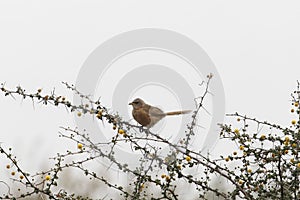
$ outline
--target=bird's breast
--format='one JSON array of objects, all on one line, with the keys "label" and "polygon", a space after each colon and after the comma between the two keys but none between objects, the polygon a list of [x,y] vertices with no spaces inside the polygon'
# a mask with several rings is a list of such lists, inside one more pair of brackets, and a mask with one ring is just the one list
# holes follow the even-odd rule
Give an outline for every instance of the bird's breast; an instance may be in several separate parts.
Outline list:
[{"label": "bird's breast", "polygon": [[134,118],[137,122],[143,126],[146,126],[150,124],[151,120],[150,115],[149,117],[149,113],[148,113],[143,109],[134,109],[132,112],[132,114]]}]

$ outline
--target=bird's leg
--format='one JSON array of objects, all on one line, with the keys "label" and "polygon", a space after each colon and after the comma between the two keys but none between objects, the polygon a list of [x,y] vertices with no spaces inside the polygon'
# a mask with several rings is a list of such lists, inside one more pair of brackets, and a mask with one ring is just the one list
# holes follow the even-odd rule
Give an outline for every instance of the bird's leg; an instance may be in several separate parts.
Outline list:
[{"label": "bird's leg", "polygon": [[142,125],[139,127],[139,131],[142,132],[144,131],[144,129]]},{"label": "bird's leg", "polygon": [[148,136],[150,132],[149,128],[143,127],[145,126],[140,126],[139,129],[140,132],[145,132],[146,134],[146,136]]},{"label": "bird's leg", "polygon": [[147,138],[150,132],[149,128],[148,128],[146,129],[145,130],[145,131]]}]

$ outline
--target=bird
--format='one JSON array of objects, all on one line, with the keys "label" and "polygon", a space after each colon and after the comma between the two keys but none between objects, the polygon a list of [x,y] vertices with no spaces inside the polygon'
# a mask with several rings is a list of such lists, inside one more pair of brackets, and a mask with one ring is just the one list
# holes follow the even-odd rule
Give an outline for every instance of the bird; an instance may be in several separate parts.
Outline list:
[{"label": "bird", "polygon": [[191,110],[176,111],[170,112],[165,112],[160,109],[160,108],[153,106],[150,105],[146,103],[140,98],[137,98],[128,104],[133,106],[132,114],[133,118],[141,125],[148,128],[148,129],[152,127],[162,119],[167,116],[186,114],[187,114],[191,112]]}]

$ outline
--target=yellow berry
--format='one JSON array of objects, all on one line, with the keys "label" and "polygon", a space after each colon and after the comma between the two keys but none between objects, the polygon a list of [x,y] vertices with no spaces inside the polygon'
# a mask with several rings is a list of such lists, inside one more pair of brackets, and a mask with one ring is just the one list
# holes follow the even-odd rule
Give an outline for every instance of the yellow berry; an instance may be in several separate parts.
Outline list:
[{"label": "yellow berry", "polygon": [[78,112],[77,115],[79,117],[83,114],[80,112]]},{"label": "yellow berry", "polygon": [[5,168],[10,169],[10,165],[9,164],[5,166],[7,167]]},{"label": "yellow berry", "polygon": [[271,156],[274,158],[275,158],[275,154],[273,152]]},{"label": "yellow berry", "polygon": [[289,145],[289,141],[284,141],[284,145],[287,146]]},{"label": "yellow berry", "polygon": [[297,168],[300,168],[300,163],[298,163],[297,166]]},{"label": "yellow berry", "polygon": [[294,142],[292,145],[293,148],[296,148],[297,146],[296,142],[295,144]]},{"label": "yellow berry", "polygon": [[240,118],[237,118],[237,121],[240,121]]},{"label": "yellow berry", "polygon": [[177,167],[180,171],[182,169],[181,165],[178,165]]},{"label": "yellow berry", "polygon": [[235,134],[239,134],[239,129],[235,129],[234,132]]},{"label": "yellow berry", "polygon": [[82,149],[83,148],[83,144],[79,143],[78,142],[77,147],[78,149]]},{"label": "yellow berry", "polygon": [[244,146],[242,145],[240,145],[239,149],[242,150],[244,150]]},{"label": "yellow berry", "polygon": [[252,173],[252,170],[250,169],[247,170],[248,173]]},{"label": "yellow berry", "polygon": [[126,132],[122,129],[119,129],[118,132],[120,134],[124,134]]},{"label": "yellow berry", "polygon": [[14,176],[15,174],[14,170],[13,172],[12,170],[11,175]]},{"label": "yellow berry", "polygon": [[296,101],[294,104],[295,107],[298,107],[299,105],[298,101],[297,103]]},{"label": "yellow berry", "polygon": [[45,178],[46,181],[48,181],[52,178],[51,177],[50,175],[46,175]]},{"label": "yellow berry", "polygon": [[287,153],[290,151],[286,150],[284,152],[285,154],[289,154]]},{"label": "yellow berry", "polygon": [[102,110],[99,110],[96,116],[97,118],[101,119],[102,117]]},{"label": "yellow berry", "polygon": [[165,177],[166,181],[170,181],[170,177],[168,176]]},{"label": "yellow berry", "polygon": [[266,138],[266,137],[263,133],[260,138],[260,140],[265,140]]},{"label": "yellow berry", "polygon": [[234,150],[233,155],[237,155],[237,152],[235,151]]},{"label": "yellow berry", "polygon": [[22,179],[25,177],[22,175],[21,174],[19,178]]},{"label": "yellow berry", "polygon": [[241,180],[238,181],[239,184],[243,184],[243,181]]},{"label": "yellow berry", "polygon": [[42,90],[43,89],[38,89],[38,93],[40,93]]},{"label": "yellow berry", "polygon": [[186,161],[190,162],[191,161],[191,157],[190,156],[186,156],[185,160],[186,158]]},{"label": "yellow berry", "polygon": [[294,163],[294,159],[292,157],[290,160],[291,163]]},{"label": "yellow berry", "polygon": [[162,173],[161,178],[165,178],[166,176],[167,175],[163,174]]},{"label": "yellow berry", "polygon": [[292,125],[295,125],[297,121],[295,120],[293,120],[291,121]]},{"label": "yellow berry", "polygon": [[227,162],[231,159],[228,157],[226,157],[225,160]]},{"label": "yellow berry", "polygon": [[287,135],[285,138],[285,141],[289,142],[290,140],[290,139]]}]

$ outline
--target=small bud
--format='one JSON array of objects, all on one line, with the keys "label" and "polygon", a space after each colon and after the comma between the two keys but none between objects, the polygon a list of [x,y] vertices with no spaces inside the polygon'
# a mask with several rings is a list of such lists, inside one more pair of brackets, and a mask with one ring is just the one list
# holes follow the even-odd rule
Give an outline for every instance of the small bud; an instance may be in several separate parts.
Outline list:
[{"label": "small bud", "polygon": [[295,110],[293,109],[291,109],[292,114]]}]

